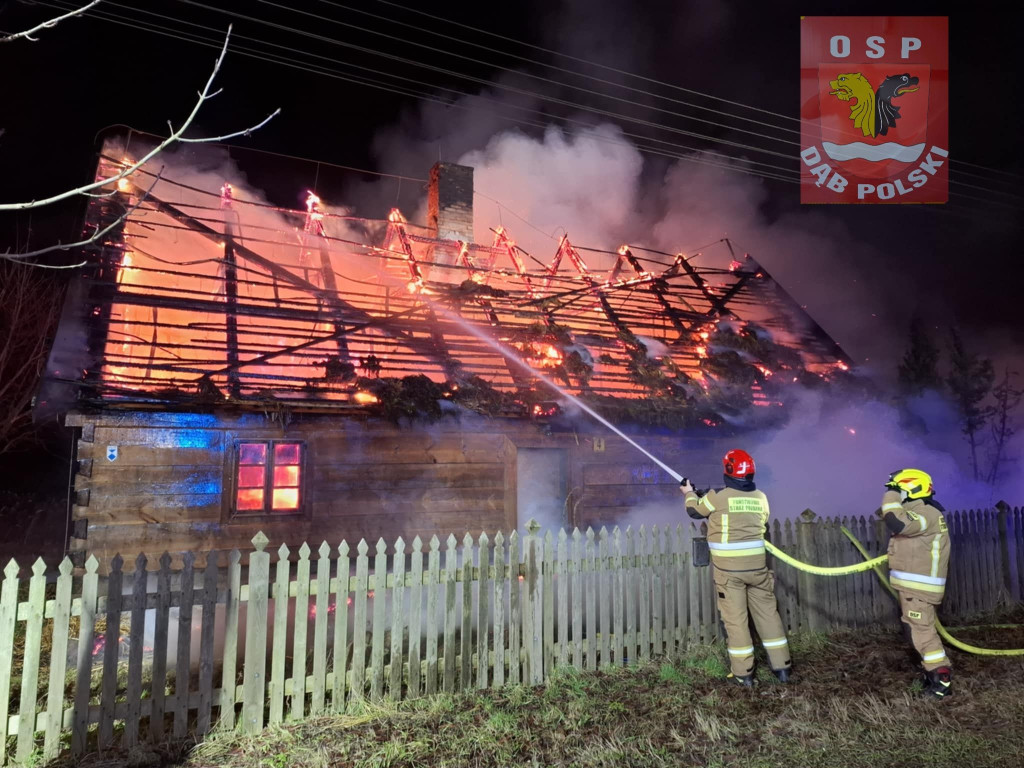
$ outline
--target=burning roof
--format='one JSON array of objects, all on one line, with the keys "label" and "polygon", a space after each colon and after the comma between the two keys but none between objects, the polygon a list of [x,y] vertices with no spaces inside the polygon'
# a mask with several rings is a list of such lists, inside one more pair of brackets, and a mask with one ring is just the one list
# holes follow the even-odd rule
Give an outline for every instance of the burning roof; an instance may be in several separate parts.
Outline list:
[{"label": "burning roof", "polygon": [[[87,251],[88,267],[70,295],[47,378],[77,388],[80,400],[103,408],[224,403],[264,407],[268,401],[317,409],[367,409],[379,404],[382,382],[424,375],[448,398],[458,391],[487,391],[508,406],[534,413],[536,380],[501,354],[503,348],[575,393],[616,400],[720,398],[740,384],[750,403],[770,405],[777,382],[825,375],[850,361],[753,258],[733,254],[728,267],[714,267],[700,254],[668,254],[632,245],[609,251],[584,248],[563,234],[552,254],[540,256],[522,251],[508,230],[498,226],[487,244],[440,238],[452,229],[415,226],[397,208],[382,222],[330,210],[311,189],[304,209],[292,210],[267,205],[230,180],[204,188],[184,183],[172,172],[146,166],[90,203],[86,230],[111,230]],[[126,160],[106,150],[98,164],[97,179],[116,173]]]}]

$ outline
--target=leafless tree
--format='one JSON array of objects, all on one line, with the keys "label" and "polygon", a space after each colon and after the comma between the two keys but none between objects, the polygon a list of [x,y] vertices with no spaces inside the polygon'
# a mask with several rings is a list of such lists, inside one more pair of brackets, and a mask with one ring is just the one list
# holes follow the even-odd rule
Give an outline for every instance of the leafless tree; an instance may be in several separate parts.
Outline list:
[{"label": "leafless tree", "polygon": [[53,28],[63,21],[82,15],[99,4],[103,0],[93,0],[86,5],[68,12],[60,16],[46,20],[27,30],[0,36],[0,43],[12,42],[18,40],[26,40],[35,43],[38,39],[32,36],[44,30]]},{"label": "leafless tree", "polygon": [[[206,103],[222,92],[213,88],[213,84],[225,58],[231,33],[229,26],[222,48],[215,62],[212,72],[191,111],[177,128],[168,120],[169,136],[136,161],[124,165],[118,173],[72,189],[62,191],[41,199],[23,202],[0,203],[0,211],[18,211],[37,208],[76,196],[100,196],[114,192],[102,193],[103,188],[133,174],[142,166],[172,145],[182,143],[212,143],[249,135],[265,125],[279,113],[279,108],[258,123],[242,130],[215,137],[189,138],[184,135]],[[65,251],[84,246],[101,238],[106,232],[101,230],[84,239],[71,243],[61,243],[29,252],[17,253],[8,252],[0,254],[0,259],[15,260],[38,267],[63,269],[74,268],[82,264],[62,265],[57,266],[38,263],[35,259],[40,256],[57,251]],[[21,39],[35,41],[32,35],[43,29],[51,28],[63,20],[84,14],[100,1],[95,1],[63,16],[44,22],[29,30],[0,38],[0,42],[9,42]],[[127,211],[115,224],[120,223],[131,211]]]},{"label": "leafless tree", "polygon": [[64,282],[54,275],[40,273],[29,265],[11,261],[0,261],[0,328],[4,329],[0,339],[0,455],[24,447],[36,437],[32,425],[31,404],[37,381],[45,366],[49,344],[60,312]]},{"label": "leafless tree", "polygon": [[993,440],[993,447],[990,453],[990,467],[987,481],[993,486],[1000,478],[1005,466],[1015,461],[1008,453],[1009,442],[1016,433],[1016,423],[1013,415],[1024,398],[1024,389],[1014,386],[1015,373],[1006,368],[1002,380],[993,389],[995,404],[990,426]]}]

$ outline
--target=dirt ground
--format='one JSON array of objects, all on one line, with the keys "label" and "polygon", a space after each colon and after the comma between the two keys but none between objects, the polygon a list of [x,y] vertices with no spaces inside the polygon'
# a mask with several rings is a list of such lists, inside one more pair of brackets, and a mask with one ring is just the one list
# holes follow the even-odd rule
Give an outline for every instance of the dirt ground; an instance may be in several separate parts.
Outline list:
[{"label": "dirt ground", "polygon": [[[83,768],[126,768],[130,766],[325,767],[493,766],[499,768],[546,766],[616,767],[707,766],[878,768],[886,766],[1024,766],[1024,657],[982,657],[953,652],[955,695],[943,701],[922,700],[912,658],[898,633],[874,631],[805,637],[794,640],[795,682],[787,686],[777,684],[762,664],[759,685],[752,691],[724,684],[724,649],[719,645],[693,647],[679,657],[652,661],[637,668],[583,673],[564,671],[543,688],[512,687],[462,696],[444,696],[392,705],[366,705],[359,712],[267,730],[256,738],[218,733],[197,747],[182,744],[128,754],[93,755],[80,763]],[[1009,629],[972,629],[955,632],[964,641],[990,647],[1024,647],[1024,627]]]}]

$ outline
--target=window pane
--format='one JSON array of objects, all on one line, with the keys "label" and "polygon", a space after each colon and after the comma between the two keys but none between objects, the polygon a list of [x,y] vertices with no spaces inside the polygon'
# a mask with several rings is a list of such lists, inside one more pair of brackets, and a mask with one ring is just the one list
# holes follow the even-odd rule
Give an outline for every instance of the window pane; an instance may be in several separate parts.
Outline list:
[{"label": "window pane", "polygon": [[273,511],[298,509],[299,503],[299,493],[298,488],[275,488],[273,491]]},{"label": "window pane", "polygon": [[294,443],[279,443],[274,445],[274,461],[275,465],[298,465],[300,462],[300,444]]},{"label": "window pane", "polygon": [[264,485],[265,472],[266,468],[264,466],[252,465],[247,466],[238,466],[238,488],[262,488]]},{"label": "window pane", "polygon": [[241,443],[239,446],[239,463],[248,465],[265,464],[267,460],[267,445],[264,443]]},{"label": "window pane", "polygon": [[263,510],[264,506],[264,492],[262,488],[259,489],[239,489],[237,494],[236,505],[236,510]]},{"label": "window pane", "polygon": [[299,487],[299,472],[300,468],[297,466],[275,466],[273,473],[273,484],[275,488],[286,487]]}]

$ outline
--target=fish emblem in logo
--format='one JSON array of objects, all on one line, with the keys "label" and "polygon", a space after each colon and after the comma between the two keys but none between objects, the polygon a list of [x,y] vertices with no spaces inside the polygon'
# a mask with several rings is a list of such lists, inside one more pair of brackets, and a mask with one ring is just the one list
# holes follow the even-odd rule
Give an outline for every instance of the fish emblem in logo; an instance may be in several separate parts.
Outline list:
[{"label": "fish emblem in logo", "polygon": [[888,134],[889,128],[896,128],[896,122],[900,117],[900,106],[893,103],[893,99],[918,90],[919,79],[907,73],[887,76],[877,90],[873,89],[869,81],[860,73],[839,74],[836,79],[829,82],[830,94],[842,101],[857,100],[850,108],[850,118],[865,137],[875,137]]}]

